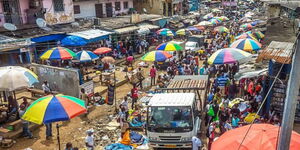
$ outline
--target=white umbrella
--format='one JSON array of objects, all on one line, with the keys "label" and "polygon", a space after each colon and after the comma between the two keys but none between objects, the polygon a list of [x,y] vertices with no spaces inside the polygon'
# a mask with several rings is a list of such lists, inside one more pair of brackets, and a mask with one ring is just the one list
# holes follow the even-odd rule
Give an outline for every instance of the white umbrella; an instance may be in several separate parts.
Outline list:
[{"label": "white umbrella", "polygon": [[202,21],[196,25],[203,26],[209,26],[213,24],[209,21]]},{"label": "white umbrella", "polygon": [[27,87],[29,87],[38,82],[39,82],[38,79],[37,75],[28,69],[23,67],[17,66],[8,66],[4,67],[0,67],[0,90],[5,91],[11,91]]}]

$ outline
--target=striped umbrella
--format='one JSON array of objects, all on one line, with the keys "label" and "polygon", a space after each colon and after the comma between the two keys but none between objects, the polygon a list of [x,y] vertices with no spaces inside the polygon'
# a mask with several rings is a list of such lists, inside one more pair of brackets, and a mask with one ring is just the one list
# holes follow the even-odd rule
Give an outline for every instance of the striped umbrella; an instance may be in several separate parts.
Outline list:
[{"label": "striped umbrella", "polygon": [[218,20],[213,18],[213,19],[208,20],[214,25],[216,25],[220,23],[221,21]]},{"label": "striped umbrella", "polygon": [[22,119],[38,124],[43,124],[61,121],[65,121],[75,117],[86,112],[85,102],[84,101],[74,97],[58,94],[60,95],[50,95],[40,98],[32,103],[27,109],[25,113],[22,117]]},{"label": "striped umbrella", "polygon": [[151,61],[151,62],[155,61],[159,62],[163,62],[167,59],[168,59],[172,57],[173,56],[168,53],[169,52],[163,51],[153,51],[146,53],[141,59],[141,60],[146,61]]},{"label": "striped umbrella", "polygon": [[3,67],[0,67],[0,91],[11,91],[32,86],[34,84],[39,82],[38,80],[38,76],[30,70],[26,68],[18,66],[7,66]]},{"label": "striped umbrella", "polygon": [[207,19],[205,20],[213,18],[215,16],[211,13],[209,13],[205,15],[204,14],[203,19]]},{"label": "striped umbrella", "polygon": [[180,51],[184,49],[179,45],[175,43],[170,42],[168,43],[163,43],[157,46],[156,49],[157,50],[172,51]]},{"label": "striped umbrella", "polygon": [[197,27],[193,26],[189,26],[188,28],[187,26],[187,30],[192,31],[201,31],[201,29]]},{"label": "striped umbrella", "polygon": [[262,39],[266,36],[260,31],[256,32],[254,32],[253,35],[255,35],[258,39]]},{"label": "striped umbrella", "polygon": [[250,53],[243,51],[239,49],[233,48],[226,48],[218,50],[212,54],[208,60],[208,63],[211,64],[227,64],[239,62],[250,57],[251,55]]},{"label": "striped umbrella", "polygon": [[256,51],[260,50],[262,45],[257,41],[256,40],[248,39],[240,39],[234,42],[229,46],[232,48],[237,48],[242,50],[251,52],[252,51]]},{"label": "striped umbrella", "polygon": [[224,20],[220,17],[213,17],[213,19],[217,19],[220,23],[221,22]]},{"label": "striped umbrella", "polygon": [[74,58],[75,56],[76,58],[76,53],[75,53],[69,49],[64,47],[55,47],[53,48],[52,48],[44,52],[40,57],[40,59],[45,60],[49,60],[47,59],[54,60],[69,60]]},{"label": "striped umbrella", "polygon": [[251,33],[244,33],[240,35],[235,37],[235,39],[238,39],[236,40],[241,39],[248,39],[246,38],[250,39],[258,41],[257,40]]},{"label": "striped umbrella", "polygon": [[209,26],[213,25],[211,22],[207,21],[202,21],[196,25],[203,26]]},{"label": "striped umbrella", "polygon": [[108,53],[112,51],[112,49],[107,47],[100,47],[102,48],[98,48],[92,52],[96,53],[95,54],[99,55]]},{"label": "striped umbrella", "polygon": [[244,24],[240,26],[240,28],[245,29],[251,30],[253,27],[250,23],[246,23],[248,24]]},{"label": "striped umbrella", "polygon": [[227,28],[223,26],[218,26],[220,27],[216,27],[214,30],[217,32],[222,33],[226,32],[227,34],[229,32],[228,28]]},{"label": "striped umbrella", "polygon": [[180,30],[176,31],[176,35],[191,35],[192,34],[189,30],[185,29],[178,29]]},{"label": "striped umbrella", "polygon": [[174,35],[173,31],[167,28],[163,28],[161,29],[156,32],[158,35],[167,36],[174,36]]},{"label": "striped umbrella", "polygon": [[221,21],[228,21],[229,19],[229,18],[225,16],[224,16],[219,17],[223,20]]},{"label": "striped umbrella", "polygon": [[97,55],[90,51],[86,51],[85,50],[81,51],[77,53],[76,52],[77,58],[80,62],[89,62],[93,61],[97,59],[99,59],[99,57]]}]

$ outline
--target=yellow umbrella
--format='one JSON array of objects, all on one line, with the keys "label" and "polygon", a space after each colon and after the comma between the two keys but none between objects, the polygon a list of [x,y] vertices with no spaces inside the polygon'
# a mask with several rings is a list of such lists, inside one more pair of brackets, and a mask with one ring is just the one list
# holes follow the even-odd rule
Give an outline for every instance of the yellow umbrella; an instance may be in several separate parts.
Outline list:
[{"label": "yellow umbrella", "polygon": [[191,32],[185,29],[180,29],[176,31],[176,35],[184,35],[191,34]]}]

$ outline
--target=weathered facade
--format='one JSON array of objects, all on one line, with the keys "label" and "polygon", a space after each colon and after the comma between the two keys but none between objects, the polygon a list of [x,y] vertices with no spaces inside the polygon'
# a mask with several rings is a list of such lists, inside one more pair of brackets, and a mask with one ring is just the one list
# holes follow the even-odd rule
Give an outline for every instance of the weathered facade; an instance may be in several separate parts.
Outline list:
[{"label": "weathered facade", "polygon": [[44,18],[49,25],[68,23],[74,21],[73,5],[73,1],[71,0],[1,0],[0,3],[0,26],[3,26],[4,23],[11,23],[16,25],[29,24],[35,24],[35,20],[38,18]]},{"label": "weathered facade", "polygon": [[100,18],[107,17],[111,17],[128,14],[133,7],[133,1],[131,0],[112,0],[108,1],[102,0],[74,0],[74,10],[75,18],[93,18],[95,17]]},{"label": "weathered facade", "polygon": [[[184,1],[185,0],[134,0],[134,8],[140,13],[145,13],[157,14],[167,16],[178,15],[182,15],[184,10],[184,9],[188,7],[187,0],[185,4]],[[146,9],[146,12],[145,11]]]}]

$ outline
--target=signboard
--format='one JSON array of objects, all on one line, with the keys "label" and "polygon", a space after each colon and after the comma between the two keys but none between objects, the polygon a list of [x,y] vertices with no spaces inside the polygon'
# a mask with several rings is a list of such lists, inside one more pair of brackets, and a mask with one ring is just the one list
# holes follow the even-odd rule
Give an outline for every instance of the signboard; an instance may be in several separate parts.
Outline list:
[{"label": "signboard", "polygon": [[85,93],[90,97],[94,95],[94,83],[92,79],[91,81],[89,81],[81,85],[80,86],[80,90],[81,88],[85,89]]}]

